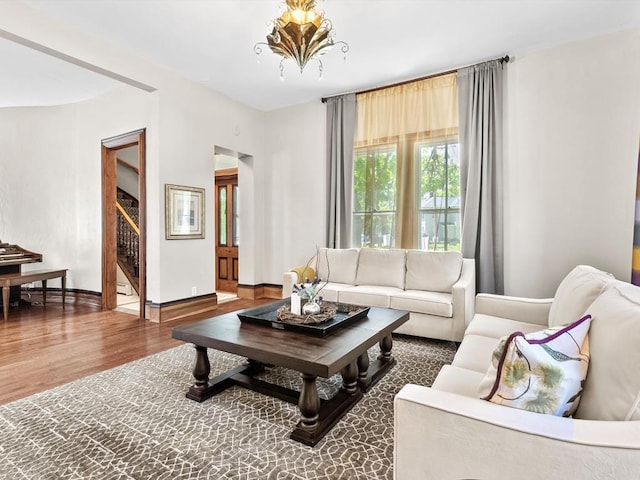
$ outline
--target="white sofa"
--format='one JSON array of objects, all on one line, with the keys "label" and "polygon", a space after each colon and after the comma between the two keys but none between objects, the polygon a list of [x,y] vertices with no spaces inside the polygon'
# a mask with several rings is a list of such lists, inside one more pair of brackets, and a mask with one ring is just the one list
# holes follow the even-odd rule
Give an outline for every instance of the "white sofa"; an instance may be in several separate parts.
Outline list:
[{"label": "white sofa", "polygon": [[[608,274],[587,266],[577,266],[560,284],[553,299],[539,300],[481,294],[477,296],[475,314],[451,365],[443,367],[431,388],[407,384],[395,397],[394,478],[398,480],[431,479],[594,479],[640,480],[640,288],[614,279]],[[567,418],[526,411],[479,399],[478,389],[491,361],[491,356],[501,337],[520,331],[526,334],[552,326],[570,323],[587,314],[591,314],[591,324],[588,336],[590,363],[580,402],[574,416]]]},{"label": "white sofa", "polygon": [[[467,325],[472,318],[475,296],[475,264],[473,259],[464,259],[459,252],[443,252],[395,249],[338,249],[320,248],[316,257],[311,263],[323,286],[320,295],[327,301],[398,309],[410,312],[410,319],[395,332],[405,334],[460,342]],[[291,295],[293,284],[302,281],[295,270],[283,273],[283,298]]]}]

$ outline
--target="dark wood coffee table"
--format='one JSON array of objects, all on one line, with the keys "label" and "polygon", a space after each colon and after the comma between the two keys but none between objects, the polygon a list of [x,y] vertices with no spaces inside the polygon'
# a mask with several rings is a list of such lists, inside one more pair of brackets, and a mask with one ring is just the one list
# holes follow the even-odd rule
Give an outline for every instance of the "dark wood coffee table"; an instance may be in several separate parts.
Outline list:
[{"label": "dark wood coffee table", "polygon": [[[241,322],[235,312],[175,328],[172,332],[172,337],[195,345],[196,359],[193,374],[196,383],[186,393],[187,398],[201,402],[233,385],[237,385],[299,405],[300,419],[290,438],[311,446],[316,445],[330,430],[396,362],[392,355],[392,332],[409,319],[409,313],[397,310],[372,307],[366,317],[340,329],[329,336],[323,338]],[[267,366],[280,366],[300,372],[302,376],[302,388],[300,392],[255,378],[257,374],[262,373]],[[207,351],[208,347],[246,357],[248,362],[218,376],[210,379],[210,367]],[[329,378],[337,373],[341,374],[343,382],[341,389],[330,400],[320,399],[316,383],[316,377]],[[377,342],[380,346],[381,353],[376,361],[370,363],[367,351]],[[281,300],[273,306],[282,304]]]}]

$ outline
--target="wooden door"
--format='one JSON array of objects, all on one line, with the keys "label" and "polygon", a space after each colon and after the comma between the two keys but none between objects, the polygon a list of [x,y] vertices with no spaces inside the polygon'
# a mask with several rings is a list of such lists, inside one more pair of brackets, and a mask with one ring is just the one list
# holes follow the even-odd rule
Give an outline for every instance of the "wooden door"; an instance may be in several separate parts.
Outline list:
[{"label": "wooden door", "polygon": [[237,168],[216,171],[215,184],[216,237],[216,291],[237,293],[238,277],[239,268],[238,263],[239,231],[238,226],[239,221],[238,210],[238,183]]}]

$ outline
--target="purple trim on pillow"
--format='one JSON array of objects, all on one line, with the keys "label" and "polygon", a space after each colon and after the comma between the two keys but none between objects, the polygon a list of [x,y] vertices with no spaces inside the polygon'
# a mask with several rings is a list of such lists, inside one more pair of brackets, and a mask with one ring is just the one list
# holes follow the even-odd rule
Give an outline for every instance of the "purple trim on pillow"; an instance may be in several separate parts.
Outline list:
[{"label": "purple trim on pillow", "polygon": [[553,340],[565,333],[580,325],[582,323],[586,321],[591,319],[591,315],[587,314],[579,320],[561,329],[549,336],[542,339],[532,339],[530,340],[525,337],[524,339],[527,343],[532,344],[543,344]]},{"label": "purple trim on pillow", "polygon": [[490,401],[497,391],[499,387],[502,369],[504,364],[505,359],[509,344],[512,342],[515,337],[522,336],[524,339],[524,334],[521,332],[515,332],[510,334],[505,342],[503,350],[496,368],[496,377],[492,388],[490,392],[486,397],[482,398],[484,400]]},{"label": "purple trim on pillow", "polygon": [[507,337],[500,359],[496,368],[496,378],[490,393],[486,396],[481,399],[489,401],[494,396],[498,389],[506,355],[509,346],[515,337],[522,337],[528,344],[543,344],[553,340],[559,336],[571,330],[587,320],[591,319],[591,315],[588,314],[577,321],[565,327],[551,335],[542,339],[536,340],[534,339],[530,340],[521,332],[514,332]]}]

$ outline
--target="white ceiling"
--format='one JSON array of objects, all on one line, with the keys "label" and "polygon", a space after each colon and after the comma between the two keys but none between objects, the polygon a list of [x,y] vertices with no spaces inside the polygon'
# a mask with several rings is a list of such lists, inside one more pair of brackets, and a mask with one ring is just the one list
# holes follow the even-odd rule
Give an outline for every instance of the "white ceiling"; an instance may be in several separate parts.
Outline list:
[{"label": "white ceiling", "polygon": [[[302,75],[291,62],[285,62],[285,81],[279,79],[279,58],[266,49],[258,61],[253,51],[254,43],[264,41],[270,22],[281,13],[283,1],[276,0],[21,0],[25,4],[91,35],[95,35],[188,77],[245,104],[267,111],[327,96],[370,88],[452,69],[509,54],[517,55],[531,50],[640,25],[640,0],[328,0],[318,2],[334,25],[337,40],[344,40],[351,46],[345,63],[338,48],[323,56],[324,76],[319,82],[316,63],[309,64]],[[61,104],[85,99],[117,86],[118,82],[0,38],[0,63],[13,66],[0,74],[0,106]]]}]

